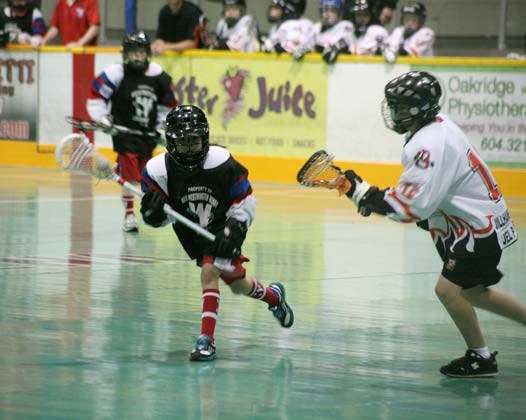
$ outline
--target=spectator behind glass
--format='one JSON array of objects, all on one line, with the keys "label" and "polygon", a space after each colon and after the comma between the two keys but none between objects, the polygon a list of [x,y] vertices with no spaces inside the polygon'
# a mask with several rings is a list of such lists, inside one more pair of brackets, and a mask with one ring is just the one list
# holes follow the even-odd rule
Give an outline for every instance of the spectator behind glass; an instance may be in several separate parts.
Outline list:
[{"label": "spectator behind glass", "polygon": [[[396,7],[398,0],[369,0],[369,4],[372,15],[371,18],[371,24],[376,24],[380,25],[385,26],[390,23],[393,17]],[[345,3],[343,16],[345,20],[346,19],[351,20],[351,9],[353,4],[353,0],[347,0]]]},{"label": "spectator behind glass", "polygon": [[350,48],[351,54],[362,55],[372,55],[381,54],[382,48],[388,36],[387,30],[382,26],[378,24],[372,24],[373,19],[370,4],[368,0],[351,0],[350,19],[354,26],[354,34]]},{"label": "spectator behind glass", "polygon": [[246,14],[246,0],[222,0],[223,10],[222,17],[217,24],[216,33],[216,41],[214,42],[213,49],[229,50],[241,52],[252,52],[259,51],[260,46],[259,39],[259,31],[257,23],[253,16]]},{"label": "spectator behind glass", "polygon": [[46,31],[45,23],[39,9],[33,6],[31,0],[10,0],[7,6],[0,8],[0,30],[9,34],[9,42],[23,44],[30,44],[35,48],[39,46]]},{"label": "spectator behind glass", "polygon": [[152,45],[152,54],[161,54],[167,51],[181,51],[198,48],[201,44],[202,32],[206,24],[202,10],[196,5],[188,1],[182,0],[168,0],[168,4],[164,6],[159,12],[157,33],[155,42]]},{"label": "spectator behind glass", "polygon": [[396,61],[396,57],[400,55],[404,56],[425,57],[433,56],[433,47],[435,36],[433,29],[423,26],[425,22],[427,14],[426,6],[419,2],[414,2],[403,6],[402,11],[402,19],[401,17],[402,26],[395,28],[386,41],[386,47],[383,52],[384,57],[387,62],[392,62]]},{"label": "spectator behind glass", "polygon": [[51,19],[50,28],[42,40],[41,46],[46,45],[59,34],[60,36],[62,45],[64,45],[68,48],[92,45],[97,45],[97,39],[99,31],[100,19],[98,5],[96,0],[58,0]]},{"label": "spectator behind glass", "polygon": [[353,25],[350,21],[342,20],[342,0],[320,0],[320,6],[319,10],[321,20],[315,24],[316,42],[315,50],[321,53],[324,61],[330,64],[335,62],[339,53],[350,53],[349,48],[353,40]]},{"label": "spectator behind glass", "polygon": [[278,53],[287,52],[296,60],[301,60],[307,52],[314,51],[315,43],[315,27],[313,22],[308,19],[302,17],[306,7],[306,0],[271,0],[267,14],[267,18],[268,22],[274,24],[269,28],[268,37],[263,40],[262,51],[270,53]]}]

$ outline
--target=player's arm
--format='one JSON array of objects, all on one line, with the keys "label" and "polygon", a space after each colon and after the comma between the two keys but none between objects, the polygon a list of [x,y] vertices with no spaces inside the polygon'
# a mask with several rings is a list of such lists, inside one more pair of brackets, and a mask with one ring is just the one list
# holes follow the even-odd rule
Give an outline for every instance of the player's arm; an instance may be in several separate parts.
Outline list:
[{"label": "player's arm", "polygon": [[252,192],[251,186],[246,172],[237,178],[230,188],[229,193],[232,203],[226,214],[227,219],[224,226],[216,235],[216,239],[213,244],[212,251],[215,256],[226,258],[234,258],[240,255],[242,245],[246,237],[247,232],[254,219],[256,207],[256,200]]},{"label": "player's arm", "polygon": [[344,174],[351,184],[350,190],[346,193],[347,197],[353,201],[356,205],[360,214],[366,217],[373,213],[384,215],[394,213],[394,209],[384,200],[386,190],[381,190],[377,187],[373,186],[366,182],[352,170],[347,170]]},{"label": "player's arm", "polygon": [[167,190],[167,177],[166,168],[164,160],[164,153],[150,160],[144,168],[141,175],[141,188],[144,194],[141,200],[141,206],[140,211],[145,223],[153,227],[160,227],[177,222],[164,212],[163,208],[168,199]]}]

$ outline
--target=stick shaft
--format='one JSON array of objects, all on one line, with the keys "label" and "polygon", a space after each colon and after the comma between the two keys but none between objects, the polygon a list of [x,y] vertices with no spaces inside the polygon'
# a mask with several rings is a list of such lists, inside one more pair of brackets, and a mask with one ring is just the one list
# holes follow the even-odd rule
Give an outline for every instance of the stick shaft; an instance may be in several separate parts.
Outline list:
[{"label": "stick shaft", "polygon": [[[168,215],[172,216],[176,220],[184,225],[212,242],[215,240],[215,235],[200,226],[174,210],[166,203],[163,208],[164,212]],[[127,189],[135,195],[142,197],[143,195],[142,191],[132,184],[125,180],[121,177],[115,173],[113,173],[109,179],[121,185]]]}]

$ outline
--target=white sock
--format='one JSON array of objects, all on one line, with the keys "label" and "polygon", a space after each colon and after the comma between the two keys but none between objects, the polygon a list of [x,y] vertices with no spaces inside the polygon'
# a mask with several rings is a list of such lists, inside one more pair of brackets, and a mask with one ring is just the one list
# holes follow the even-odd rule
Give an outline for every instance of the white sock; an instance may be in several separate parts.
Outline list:
[{"label": "white sock", "polygon": [[487,347],[477,348],[471,348],[471,349],[482,357],[486,359],[488,359],[490,356],[490,352],[488,347],[486,346]]}]

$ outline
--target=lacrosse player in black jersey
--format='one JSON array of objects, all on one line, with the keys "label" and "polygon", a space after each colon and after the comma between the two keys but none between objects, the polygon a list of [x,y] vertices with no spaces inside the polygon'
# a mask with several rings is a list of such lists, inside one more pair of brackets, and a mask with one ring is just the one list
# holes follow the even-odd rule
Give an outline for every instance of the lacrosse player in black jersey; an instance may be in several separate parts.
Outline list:
[{"label": "lacrosse player in black jersey", "polygon": [[[148,134],[160,128],[168,110],[176,105],[173,86],[171,77],[156,63],[148,62],[151,55],[150,41],[142,30],[125,36],[123,40],[123,63],[110,65],[92,81],[90,97],[87,102],[87,109],[91,119],[105,127],[104,131],[112,136],[114,150],[118,153],[117,162],[117,171],[127,182],[141,182],[141,172],[157,144],[156,139]],[[125,213],[122,229],[127,232],[137,232],[138,228],[134,213],[134,202],[133,195],[123,188],[122,197]],[[114,124],[145,132],[145,136],[134,134],[124,134],[113,128]]]},{"label": "lacrosse player in black jersey", "polygon": [[[142,199],[141,212],[145,223],[154,227],[171,224],[180,242],[187,253],[201,268],[201,280],[203,304],[201,333],[189,359],[196,361],[213,360],[215,356],[214,334],[220,297],[219,278],[223,279],[234,293],[246,295],[265,302],[282,327],[290,328],[294,321],[293,311],[285,300],[285,290],[281,283],[275,282],[266,287],[257,279],[247,275],[243,263],[249,261],[240,251],[255,214],[256,202],[248,177],[248,170],[234,159],[225,148],[209,144],[209,125],[204,112],[195,106],[185,105],[171,109],[166,118],[165,131],[168,152],[150,159],[142,173],[142,188],[145,193]],[[166,202],[175,210],[214,234],[217,238],[213,242],[200,236],[192,230],[168,217],[162,209]]]}]

